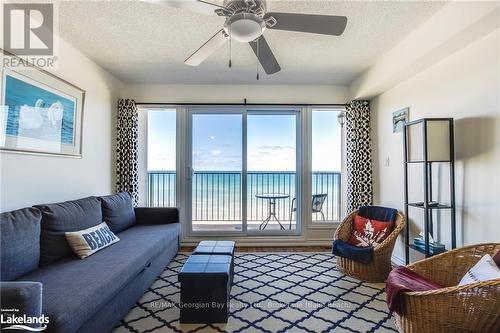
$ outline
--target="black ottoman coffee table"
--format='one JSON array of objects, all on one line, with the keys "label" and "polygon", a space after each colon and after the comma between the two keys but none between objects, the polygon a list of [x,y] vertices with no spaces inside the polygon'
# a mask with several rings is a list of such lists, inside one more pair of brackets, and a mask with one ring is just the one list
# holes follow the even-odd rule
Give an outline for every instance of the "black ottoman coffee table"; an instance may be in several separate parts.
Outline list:
[{"label": "black ottoman coffee table", "polygon": [[230,278],[231,286],[234,276],[234,261],[235,241],[223,241],[205,240],[200,242],[191,255],[227,255],[231,256],[231,265]]},{"label": "black ottoman coffee table", "polygon": [[180,297],[180,323],[226,323],[228,319],[228,305],[230,294],[230,277],[232,256],[227,255],[192,255],[187,260],[178,275],[181,290]]}]

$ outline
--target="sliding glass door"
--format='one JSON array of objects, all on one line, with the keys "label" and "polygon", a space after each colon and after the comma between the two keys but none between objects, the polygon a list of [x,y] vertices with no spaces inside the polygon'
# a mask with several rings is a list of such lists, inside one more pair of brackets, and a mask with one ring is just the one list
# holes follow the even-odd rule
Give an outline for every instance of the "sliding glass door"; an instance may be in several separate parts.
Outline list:
[{"label": "sliding glass door", "polygon": [[297,212],[296,184],[297,180],[296,174],[297,168],[297,113],[284,111],[249,111],[247,117],[247,217],[248,231],[252,233],[262,233],[276,231],[296,231],[295,216]]},{"label": "sliding glass door", "polygon": [[186,187],[188,191],[188,216],[191,216],[190,235],[231,233],[257,235],[262,234],[296,234],[300,229],[300,200],[297,196],[300,177],[298,172],[300,139],[300,112],[296,110],[278,110],[250,109],[241,107],[228,109],[220,108],[193,108],[188,110],[188,171]]},{"label": "sliding glass door", "polygon": [[191,113],[191,162],[189,178],[190,180],[192,232],[242,232],[242,188],[243,154],[243,114],[239,112],[230,112],[218,113],[210,110]]}]

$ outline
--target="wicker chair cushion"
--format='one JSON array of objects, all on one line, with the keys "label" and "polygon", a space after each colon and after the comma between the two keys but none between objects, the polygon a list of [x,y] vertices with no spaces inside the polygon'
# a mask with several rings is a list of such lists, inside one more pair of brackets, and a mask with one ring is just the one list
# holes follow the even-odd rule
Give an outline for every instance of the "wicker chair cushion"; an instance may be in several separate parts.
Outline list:
[{"label": "wicker chair cushion", "polygon": [[391,311],[394,311],[400,315],[402,314],[404,299],[403,292],[414,291],[425,291],[438,289],[442,288],[442,286],[429,280],[417,273],[404,266],[399,266],[390,272],[386,282],[386,301],[388,306]]},{"label": "wicker chair cushion", "polygon": [[350,259],[354,261],[366,264],[373,262],[373,247],[359,247],[346,243],[338,239],[333,241],[332,246],[332,252],[334,255]]},{"label": "wicker chair cushion", "polygon": [[370,219],[389,222],[394,222],[396,218],[397,214],[397,210],[392,208],[383,207],[377,206],[361,206],[358,210],[358,215]]},{"label": "wicker chair cushion", "polygon": [[349,244],[359,247],[376,246],[382,242],[392,231],[394,226],[394,222],[388,222],[371,219],[366,218],[359,215],[354,215],[354,224],[353,233],[348,241]]}]

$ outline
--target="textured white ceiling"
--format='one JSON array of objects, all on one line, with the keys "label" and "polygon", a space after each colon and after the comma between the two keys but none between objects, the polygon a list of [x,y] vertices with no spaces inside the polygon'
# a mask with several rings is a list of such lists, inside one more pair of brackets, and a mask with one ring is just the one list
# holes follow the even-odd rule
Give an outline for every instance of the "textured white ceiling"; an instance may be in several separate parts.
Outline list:
[{"label": "textured white ceiling", "polygon": [[[186,66],[183,61],[217,31],[222,27],[224,19],[216,16],[209,16],[167,6],[139,1],[71,1],[59,3],[59,24],[62,37],[77,47],[92,59],[124,82],[133,83],[251,84],[257,82],[255,78],[257,60],[249,45],[233,42],[233,66],[230,70],[227,65],[229,52],[228,43],[198,67]],[[347,27],[343,35],[338,37],[291,32],[266,30],[265,35],[282,69],[279,73],[269,76],[262,74],[260,84],[348,84],[406,36],[443,6],[445,2],[371,1],[268,1],[268,11],[320,14],[343,15],[348,17]]]}]

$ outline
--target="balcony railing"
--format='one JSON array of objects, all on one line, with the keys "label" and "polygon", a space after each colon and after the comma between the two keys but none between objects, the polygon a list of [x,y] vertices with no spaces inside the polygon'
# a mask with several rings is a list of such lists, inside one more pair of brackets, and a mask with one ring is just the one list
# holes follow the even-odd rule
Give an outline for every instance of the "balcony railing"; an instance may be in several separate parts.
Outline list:
[{"label": "balcony railing", "polygon": [[[192,181],[192,211],[193,221],[242,221],[242,191],[241,172],[221,172],[201,171],[194,173]],[[280,193],[290,195],[285,199],[276,200],[276,211],[278,219],[285,221],[290,219],[295,220],[295,213],[292,214],[292,201],[296,197],[295,180],[295,172],[247,172],[247,221],[260,221],[266,218],[268,214],[268,200],[256,198],[255,194],[264,193]],[[326,221],[340,221],[341,193],[341,174],[337,172],[313,172],[312,177],[312,194],[327,194],[322,210]],[[148,173],[148,204],[153,207],[176,206],[176,174],[172,171],[153,171]],[[314,221],[323,221],[322,215],[316,213],[312,216]]]}]

